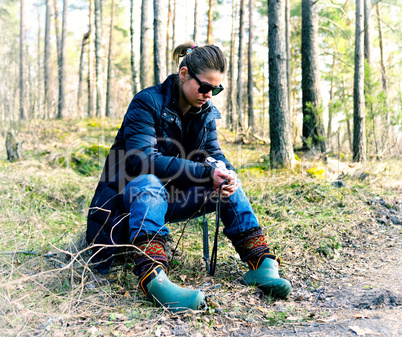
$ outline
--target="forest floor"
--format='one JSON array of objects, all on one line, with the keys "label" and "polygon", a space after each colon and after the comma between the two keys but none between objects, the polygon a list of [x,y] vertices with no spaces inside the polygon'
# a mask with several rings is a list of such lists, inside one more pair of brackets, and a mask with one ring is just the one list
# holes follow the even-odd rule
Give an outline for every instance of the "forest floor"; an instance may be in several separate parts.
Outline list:
[{"label": "forest floor", "polygon": [[[248,269],[239,259],[229,241],[220,234],[217,271],[213,278],[207,275],[202,257],[202,228],[200,219],[193,219],[186,229],[177,254],[172,259],[169,276],[175,283],[204,290],[208,300],[205,308],[176,315],[147,301],[137,285],[137,280],[129,270],[129,265],[116,262],[108,276],[102,277],[89,268],[84,238],[86,213],[107,151],[119,126],[106,121],[85,120],[81,121],[52,121],[26,124],[18,136],[23,140],[23,161],[10,164],[6,160],[5,149],[0,152],[0,336],[297,336],[402,336],[402,330],[402,196],[402,161],[397,159],[367,162],[359,165],[351,163],[340,152],[324,161],[318,156],[300,154],[294,171],[269,170],[267,146],[257,144],[235,145],[229,133],[224,135],[221,144],[228,158],[233,162],[273,252],[282,257],[282,276],[292,282],[293,290],[288,300],[275,300],[264,295],[257,288],[241,285],[241,275]],[[171,224],[172,245],[176,244],[185,224]],[[209,218],[212,235],[214,223],[212,214]]]}]

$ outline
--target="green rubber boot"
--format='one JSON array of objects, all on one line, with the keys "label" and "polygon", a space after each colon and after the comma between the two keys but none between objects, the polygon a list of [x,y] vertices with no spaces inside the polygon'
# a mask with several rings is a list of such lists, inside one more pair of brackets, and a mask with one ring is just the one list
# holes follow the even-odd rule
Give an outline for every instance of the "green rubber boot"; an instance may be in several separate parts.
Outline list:
[{"label": "green rubber boot", "polygon": [[201,291],[185,288],[177,285],[171,282],[166,275],[162,267],[158,266],[144,276],[140,281],[140,285],[145,293],[156,305],[165,307],[172,312],[179,312],[191,309],[195,310],[205,301],[205,296]]},{"label": "green rubber boot", "polygon": [[243,276],[243,282],[248,285],[255,285],[259,287],[265,294],[270,295],[274,297],[281,298],[287,298],[290,293],[292,288],[290,282],[286,280],[279,277],[278,268],[279,266],[278,261],[270,258],[265,258],[254,270],[252,265],[249,271]]}]

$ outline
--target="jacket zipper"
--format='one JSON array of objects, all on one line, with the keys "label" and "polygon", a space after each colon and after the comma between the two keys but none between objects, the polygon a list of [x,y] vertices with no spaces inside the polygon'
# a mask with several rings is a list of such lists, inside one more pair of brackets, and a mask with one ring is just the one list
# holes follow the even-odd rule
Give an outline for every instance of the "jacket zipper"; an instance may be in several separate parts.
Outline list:
[{"label": "jacket zipper", "polygon": [[203,134],[201,138],[201,141],[199,147],[197,151],[199,151],[203,142],[205,136],[206,130],[206,126],[204,126],[203,130]]},{"label": "jacket zipper", "polygon": [[[200,144],[198,150],[199,151],[200,149],[205,136],[206,130],[206,126],[204,126],[203,129],[203,133]],[[180,117],[175,113],[170,110],[166,107],[163,108],[165,109],[169,112],[176,116],[181,121]],[[182,131],[182,136],[183,134],[183,129]]]},{"label": "jacket zipper", "polygon": [[180,119],[180,117],[174,112],[173,112],[166,107],[163,108],[165,109]]}]

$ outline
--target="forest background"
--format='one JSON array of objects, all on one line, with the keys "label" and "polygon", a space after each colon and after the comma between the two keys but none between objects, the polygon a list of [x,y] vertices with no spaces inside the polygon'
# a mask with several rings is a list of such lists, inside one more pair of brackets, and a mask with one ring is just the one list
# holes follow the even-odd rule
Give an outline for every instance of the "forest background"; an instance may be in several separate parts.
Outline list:
[{"label": "forest background", "polygon": [[[400,0],[310,1],[124,0],[0,0],[0,334],[7,336],[26,335],[78,336],[187,335],[290,335],[311,327],[316,335],[340,336],[355,335],[357,325],[380,335],[401,335],[400,243],[402,218],[401,117],[401,66],[402,8]],[[224,152],[235,167],[273,253],[282,257],[282,276],[292,282],[293,292],[289,301],[274,301],[256,288],[242,285],[240,280],[247,268],[238,258],[229,240],[221,233],[216,277],[207,276],[202,258],[202,219],[170,225],[173,243],[177,244],[182,236],[178,253],[171,257],[169,277],[178,284],[200,288],[208,294],[208,308],[178,317],[148,302],[128,269],[117,263],[104,279],[90,269],[85,233],[88,208],[107,154],[133,95],[143,88],[163,80],[168,74],[178,71],[171,58],[173,47],[190,39],[201,45],[215,42],[228,57],[229,70],[224,79],[224,92],[212,99],[224,117],[218,121],[219,139]],[[211,233],[214,226],[212,214],[209,218]],[[291,171],[270,168],[293,167]]]},{"label": "forest background", "polygon": [[[268,14],[268,1],[194,1],[160,0],[156,1],[70,0],[63,1],[3,0],[0,9],[0,79],[0,119],[4,130],[11,127],[18,128],[18,120],[62,118],[75,119],[95,116],[121,120],[133,95],[141,89],[162,81],[168,74],[178,71],[171,59],[172,50],[178,44],[188,40],[195,40],[197,44],[214,43],[221,47],[228,57],[229,71],[224,80],[225,93],[214,98],[214,102],[224,115],[220,125],[235,133],[236,141],[245,142],[251,139],[273,146],[277,146],[271,137],[282,138],[270,132],[269,123],[283,121],[286,142],[297,148],[345,153],[353,153],[355,160],[363,160],[367,157],[382,157],[400,152],[401,96],[401,4],[397,1],[357,1],[358,6],[354,1],[283,1]],[[279,82],[270,81],[269,68],[275,57],[269,58],[269,41],[268,15],[279,22],[278,47],[271,54],[277,53],[285,72],[270,75]],[[290,145],[280,143],[277,152],[290,151]],[[286,87],[286,92],[275,93],[276,88]],[[269,92],[279,100],[275,103],[269,96]],[[364,47],[355,42],[364,39]],[[280,114],[284,119],[269,118]],[[354,138],[362,144],[353,145]],[[365,146],[364,151],[358,150],[359,146]],[[283,165],[286,158],[278,160]]]}]

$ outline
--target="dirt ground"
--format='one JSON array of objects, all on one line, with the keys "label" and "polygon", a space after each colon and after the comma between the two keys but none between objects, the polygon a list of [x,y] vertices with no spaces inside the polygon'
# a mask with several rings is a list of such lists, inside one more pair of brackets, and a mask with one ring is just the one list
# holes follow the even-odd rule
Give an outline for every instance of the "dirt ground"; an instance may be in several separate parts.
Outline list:
[{"label": "dirt ground", "polygon": [[[305,259],[298,257],[283,263],[287,278],[292,282],[293,290],[289,300],[271,300],[259,290],[241,285],[240,280],[245,267],[239,266],[240,272],[230,258],[222,257],[218,265],[217,276],[211,279],[202,269],[199,279],[191,279],[191,274],[183,272],[184,281],[202,288],[208,297],[210,306],[206,309],[175,315],[146,303],[144,296],[133,281],[131,288],[126,288],[117,282],[99,290],[89,288],[90,282],[82,289],[94,291],[77,300],[60,304],[57,311],[37,315],[38,308],[20,305],[25,298],[19,298],[0,307],[0,314],[9,320],[8,329],[0,331],[0,336],[79,336],[193,336],[197,337],[212,336],[402,336],[402,258],[402,200],[385,201],[378,197],[369,197],[366,202],[371,208],[368,216],[342,236],[342,247],[338,250],[323,252],[316,256]],[[13,322],[14,316],[20,319]]]},{"label": "dirt ground", "polygon": [[312,320],[300,322],[300,317],[287,317],[287,323],[268,327],[262,327],[251,323],[249,327],[241,326],[235,331],[229,332],[231,336],[383,336],[402,336],[402,249],[401,202],[395,202],[391,211],[384,204],[383,199],[371,200],[375,218],[370,225],[360,228],[360,233],[356,233],[356,239],[349,242],[349,247],[345,247],[342,255],[349,256],[348,262],[341,258],[337,262],[329,261],[326,266],[309,275],[318,280],[320,284],[325,284],[312,291],[306,289],[302,282],[296,282],[307,269],[301,267],[294,267],[291,278],[294,288],[293,293],[289,301],[279,301],[273,304],[277,311],[286,312],[289,307],[307,311]]}]

